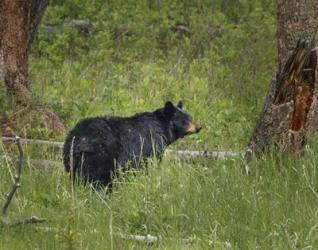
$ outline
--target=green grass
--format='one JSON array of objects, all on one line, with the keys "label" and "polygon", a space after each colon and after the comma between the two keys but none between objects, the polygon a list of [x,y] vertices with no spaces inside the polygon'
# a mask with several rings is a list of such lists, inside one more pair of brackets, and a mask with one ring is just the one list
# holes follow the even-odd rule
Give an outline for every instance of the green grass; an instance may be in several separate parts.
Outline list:
[{"label": "green grass", "polygon": [[[257,249],[295,249],[314,248],[318,247],[317,224],[318,174],[316,170],[317,155],[315,146],[301,156],[290,157],[282,156],[273,158],[269,155],[259,160],[254,160],[251,165],[252,172],[250,176],[242,175],[240,169],[240,159],[222,161],[202,159],[190,161],[175,161],[167,157],[161,163],[153,162],[146,173],[141,171],[119,179],[112,194],[102,191],[95,193],[89,187],[77,186],[73,188],[66,173],[60,168],[45,168],[41,166],[28,164],[26,159],[22,180],[22,186],[18,191],[8,211],[8,216],[11,221],[35,215],[47,218],[47,221],[42,224],[0,229],[1,238],[0,243],[1,249],[140,249],[147,248],[145,245],[131,241],[124,240],[118,235],[141,234],[161,235],[163,241],[153,247],[161,249]],[[1,198],[10,188],[14,166],[1,162]],[[197,241],[190,245],[183,244],[181,240],[194,235],[197,237]],[[38,228],[50,227],[61,231],[58,232],[44,232]]]},{"label": "green grass", "polygon": [[[151,111],[163,106],[167,100],[184,101],[185,107],[203,127],[199,134],[180,140],[170,147],[176,149],[244,151],[264,102],[265,94],[276,63],[275,6],[271,0],[243,1],[129,1],[71,0],[62,1],[54,0],[48,9],[43,21],[60,25],[57,33],[49,34],[41,26],[29,60],[29,79],[35,97],[45,100],[64,121],[68,130],[83,117],[106,115],[128,116],[140,111]],[[318,211],[317,207],[318,187],[316,168],[318,146],[314,137],[309,143],[310,147],[304,154],[297,156],[281,155],[274,151],[250,162],[252,173],[248,176],[241,174],[241,158],[223,160],[199,159],[176,161],[166,156],[161,163],[154,161],[149,165],[148,171],[142,171],[120,178],[111,194],[104,191],[93,192],[90,187],[78,186],[73,187],[62,167],[46,168],[39,164],[32,164],[29,159],[43,159],[61,161],[61,154],[41,147],[24,147],[25,159],[22,183],[8,210],[8,218],[12,221],[35,215],[47,218],[42,224],[11,228],[0,228],[0,249],[245,249],[318,249]],[[15,166],[1,159],[0,164],[0,206],[4,201],[4,194],[10,190]],[[162,242],[151,247],[121,238],[120,234],[161,235]],[[61,24],[69,18],[89,18],[92,22],[90,34],[86,35]],[[44,128],[31,128],[23,123],[19,132],[22,136],[63,141],[65,135],[52,139]],[[0,115],[9,118],[12,114],[9,103],[4,99],[4,89],[1,84],[0,103]],[[171,27],[179,22],[188,23],[191,33],[185,36],[172,32]],[[114,34],[127,27],[132,35],[115,39]],[[189,245],[182,243],[182,239],[196,235],[197,241]],[[42,231],[46,227],[56,230],[51,232]]]}]

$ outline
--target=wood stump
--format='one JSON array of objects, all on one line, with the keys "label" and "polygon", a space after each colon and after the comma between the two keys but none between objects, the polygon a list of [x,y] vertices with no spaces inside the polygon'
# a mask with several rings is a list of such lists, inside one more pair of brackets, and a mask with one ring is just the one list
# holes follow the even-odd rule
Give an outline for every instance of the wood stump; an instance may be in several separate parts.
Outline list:
[{"label": "wood stump", "polygon": [[294,152],[303,149],[310,135],[318,129],[318,112],[317,108],[318,88],[317,72],[318,74],[317,61],[318,50],[315,39],[311,41],[305,40],[299,40],[296,46],[288,58],[284,66],[272,79],[264,106],[248,145],[248,149],[245,155],[245,161],[250,162],[252,154],[257,154],[263,151],[268,145],[275,145],[282,151],[290,151]]}]

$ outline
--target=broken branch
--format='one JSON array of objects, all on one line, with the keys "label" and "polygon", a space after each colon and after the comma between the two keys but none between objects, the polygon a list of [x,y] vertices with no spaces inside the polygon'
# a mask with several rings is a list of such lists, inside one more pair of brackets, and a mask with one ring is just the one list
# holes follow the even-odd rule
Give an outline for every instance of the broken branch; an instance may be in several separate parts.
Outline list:
[{"label": "broken branch", "polygon": [[46,221],[46,219],[37,217],[38,216],[30,216],[32,217],[21,220],[15,222],[8,225],[10,227],[22,225],[23,226],[29,224],[37,223],[41,223],[45,221]]},{"label": "broken branch", "polygon": [[20,141],[20,137],[16,135],[15,140],[15,141],[17,145],[19,153],[19,158],[16,169],[16,174],[14,177],[14,183],[10,192],[6,195],[6,199],[3,207],[1,216],[0,225],[2,225],[10,227],[29,224],[34,223],[40,223],[45,221],[47,219],[36,217],[38,216],[31,216],[30,218],[22,219],[24,220],[19,220],[13,223],[9,223],[5,218],[9,206],[16,191],[21,185],[21,177],[23,165],[23,152],[22,147]]},{"label": "broken branch", "polygon": [[[128,235],[118,234],[122,239],[126,240],[130,240],[135,241],[140,243],[144,243],[148,245],[153,245],[153,244],[162,242],[163,239],[162,238],[159,234],[159,236],[155,236],[148,234],[144,236],[145,235]],[[182,239],[182,243],[185,244],[190,244],[194,243],[197,239],[196,236],[191,236],[191,237],[184,239]]]},{"label": "broken branch", "polygon": [[19,153],[19,161],[17,167],[17,173],[14,177],[14,183],[11,190],[6,196],[6,200],[2,210],[2,216],[5,216],[8,208],[15,193],[17,189],[21,186],[20,179],[22,171],[23,161],[23,153],[20,141],[20,137],[16,136],[16,138],[15,138]]}]

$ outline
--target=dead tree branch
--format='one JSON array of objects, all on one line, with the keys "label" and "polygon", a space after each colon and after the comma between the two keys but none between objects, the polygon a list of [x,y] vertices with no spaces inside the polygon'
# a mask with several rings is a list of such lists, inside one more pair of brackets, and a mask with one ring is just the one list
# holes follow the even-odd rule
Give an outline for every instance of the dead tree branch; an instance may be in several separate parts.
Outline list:
[{"label": "dead tree branch", "polygon": [[187,159],[191,158],[202,157],[209,158],[213,158],[221,160],[225,160],[227,158],[239,157],[239,153],[234,152],[230,151],[203,151],[183,150],[171,150],[167,149],[165,152],[169,155],[176,159],[182,159],[187,158]]},{"label": "dead tree branch", "polygon": [[[228,151],[206,151],[184,150],[172,150],[168,149],[164,152],[168,155],[176,159],[182,159],[186,158],[187,159],[194,158],[198,157],[213,158],[221,160],[225,160],[227,158],[231,158],[240,156],[240,153],[236,152]],[[27,139],[21,138],[20,141],[25,144],[37,145],[54,148],[57,151],[61,151],[63,148],[63,142],[59,142],[40,140],[31,139]],[[2,141],[5,143],[9,143],[14,141],[14,137],[2,137]]]},{"label": "dead tree branch", "polygon": [[[159,236],[149,235],[151,234],[143,235],[125,235],[120,233],[118,234],[114,234],[114,236],[117,236],[125,240],[131,240],[140,243],[144,244],[151,245],[158,243],[162,243],[163,239],[159,234]],[[68,231],[68,229],[67,228],[47,227],[36,227],[35,229],[40,232],[53,233],[64,233]],[[182,243],[185,244],[192,244],[197,241],[197,237],[194,235],[187,238],[182,239]],[[92,234],[96,234],[101,233],[95,229],[87,232],[87,233]]]},{"label": "dead tree branch", "polygon": [[[162,242],[163,240],[161,236],[156,236],[148,234],[146,235],[128,235],[118,234],[122,239],[127,240],[131,240],[139,243],[143,243],[149,245],[153,245],[153,244]],[[185,244],[190,244],[194,243],[197,239],[196,236],[191,236],[191,237],[184,239],[182,239],[182,243]]]},{"label": "dead tree branch", "polygon": [[10,227],[18,226],[22,225],[23,226],[28,224],[41,223],[45,221],[46,221],[46,219],[37,217],[38,216],[31,216],[30,218],[22,219],[24,220],[19,220],[15,222],[8,225]]},{"label": "dead tree branch", "polygon": [[156,243],[160,243],[162,241],[162,237],[161,236],[157,236],[149,235],[149,234],[145,236],[143,235],[119,235],[122,239],[127,240],[132,240],[141,243],[146,243],[147,245],[151,245]]},{"label": "dead tree branch", "polygon": [[[63,143],[61,142],[55,142],[42,140],[30,139],[22,138],[20,139],[21,143],[26,144],[40,145],[41,146],[51,147],[57,150],[57,151],[62,150],[63,146]],[[4,143],[11,143],[15,141],[15,138],[11,137],[2,137],[3,144]]]},{"label": "dead tree branch", "polygon": [[17,173],[14,177],[14,183],[11,190],[6,196],[6,200],[2,210],[2,216],[5,216],[8,208],[15,193],[17,189],[21,186],[20,179],[22,171],[23,161],[23,152],[20,141],[20,137],[16,136],[16,138],[15,138],[19,153],[19,159],[17,167]]},{"label": "dead tree branch", "polygon": [[23,152],[22,147],[20,141],[20,137],[16,135],[15,140],[15,141],[17,145],[19,153],[19,158],[16,169],[16,174],[14,177],[14,183],[10,192],[6,195],[6,199],[4,205],[2,209],[0,224],[1,225],[12,227],[13,226],[24,225],[34,223],[38,223],[43,222],[47,219],[36,217],[38,216],[31,216],[30,218],[22,219],[24,220],[19,220],[13,223],[9,223],[5,218],[7,213],[8,208],[16,191],[21,185],[21,177],[23,165]]}]

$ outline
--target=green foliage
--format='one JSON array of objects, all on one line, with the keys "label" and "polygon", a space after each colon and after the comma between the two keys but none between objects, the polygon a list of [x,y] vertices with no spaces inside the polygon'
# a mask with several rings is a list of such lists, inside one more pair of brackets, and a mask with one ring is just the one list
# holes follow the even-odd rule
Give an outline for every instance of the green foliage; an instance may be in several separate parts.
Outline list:
[{"label": "green foliage", "polygon": [[[244,147],[262,105],[268,83],[274,68],[275,58],[275,30],[274,5],[268,1],[187,1],[183,2],[177,1],[113,1],[103,2],[98,0],[90,1],[53,1],[45,16],[43,23],[55,24],[56,31],[48,34],[42,24],[30,61],[30,76],[35,92],[53,106],[69,127],[73,125],[82,117],[108,114],[127,115],[146,110],[153,110],[169,99],[175,102],[184,99],[187,109],[202,123],[204,128],[199,136],[180,142],[180,147],[199,148],[228,148],[235,149]],[[72,18],[90,19],[92,23],[88,34],[67,25]],[[184,24],[189,30],[185,34],[174,29],[177,24]],[[237,6],[241,12],[234,11]]]}]

